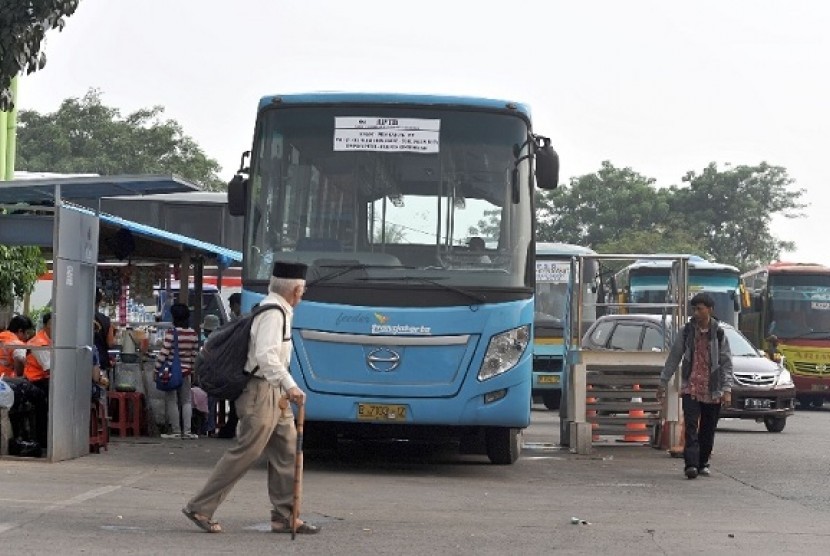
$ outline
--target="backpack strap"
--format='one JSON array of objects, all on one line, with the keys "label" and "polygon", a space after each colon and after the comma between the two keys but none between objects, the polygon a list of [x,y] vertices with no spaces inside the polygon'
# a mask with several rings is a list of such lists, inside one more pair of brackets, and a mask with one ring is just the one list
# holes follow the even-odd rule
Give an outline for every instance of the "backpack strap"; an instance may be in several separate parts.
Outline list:
[{"label": "backpack strap", "polygon": [[180,356],[179,352],[179,348],[178,337],[177,329],[174,325],[173,330],[173,343],[172,347],[174,355]]},{"label": "backpack strap", "polygon": [[288,334],[287,327],[287,320],[285,310],[277,303],[271,304],[261,305],[254,309],[251,316],[252,322],[255,317],[266,311],[273,309],[278,309],[282,313],[283,319],[283,336],[282,334],[283,341],[287,341],[291,339]]},{"label": "backpack strap", "polygon": [[[254,318],[262,313],[272,309],[277,309],[283,314],[283,341],[287,341],[291,339],[287,334],[287,320],[285,310],[278,304],[269,304],[265,305],[260,305],[253,310],[251,314],[251,325],[253,325]],[[258,364],[254,369],[249,372],[250,376],[256,374],[259,369]]]}]

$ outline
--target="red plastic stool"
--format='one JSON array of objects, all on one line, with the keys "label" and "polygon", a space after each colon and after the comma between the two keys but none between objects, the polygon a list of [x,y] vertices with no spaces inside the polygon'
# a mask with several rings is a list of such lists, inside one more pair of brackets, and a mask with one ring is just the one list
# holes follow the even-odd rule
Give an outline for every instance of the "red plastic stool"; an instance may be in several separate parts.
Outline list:
[{"label": "red plastic stool", "polygon": [[134,436],[139,436],[141,433],[141,425],[143,409],[143,394],[139,392],[127,392],[109,391],[108,396],[110,415],[110,422],[109,429],[118,433],[119,437]]}]

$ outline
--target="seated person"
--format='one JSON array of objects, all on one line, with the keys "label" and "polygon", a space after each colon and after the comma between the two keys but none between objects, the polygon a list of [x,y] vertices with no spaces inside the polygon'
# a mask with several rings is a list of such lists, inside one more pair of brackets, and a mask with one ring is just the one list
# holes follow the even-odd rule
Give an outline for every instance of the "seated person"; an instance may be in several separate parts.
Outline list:
[{"label": "seated person", "polygon": [[92,378],[92,389],[91,393],[93,402],[98,401],[106,408],[107,404],[107,388],[109,385],[109,380],[106,375],[106,372],[101,369],[97,347],[93,346]]},{"label": "seated person", "polygon": [[468,252],[477,256],[476,262],[488,264],[492,262],[490,258],[486,253],[486,246],[484,241],[481,237],[473,236],[468,241]]},{"label": "seated person", "polygon": [[[25,344],[34,330],[34,326],[30,318],[24,315],[15,315],[9,323],[7,330],[0,331],[0,344],[4,344],[12,347],[0,347],[0,377],[6,377],[10,378],[23,376],[23,371],[25,364],[26,353]],[[12,346],[21,346],[21,348],[16,348]]]},{"label": "seated person", "polygon": [[[44,394],[45,404],[38,409],[36,416],[36,432],[37,440],[43,449],[46,448],[48,425],[48,404],[51,363],[51,354],[49,349],[29,349],[26,358],[24,369],[24,375],[29,382],[40,390]],[[48,311],[42,317],[42,328],[28,342],[28,346],[38,348],[45,348],[52,345],[51,334],[51,325],[52,315]]]}]

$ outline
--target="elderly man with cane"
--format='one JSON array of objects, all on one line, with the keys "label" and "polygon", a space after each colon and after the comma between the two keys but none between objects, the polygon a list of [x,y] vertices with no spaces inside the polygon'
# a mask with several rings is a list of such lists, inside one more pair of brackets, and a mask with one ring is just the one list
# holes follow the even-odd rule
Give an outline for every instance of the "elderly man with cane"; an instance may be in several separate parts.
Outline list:
[{"label": "elderly man with cane", "polygon": [[190,500],[182,511],[191,521],[206,532],[217,533],[222,531],[221,525],[212,519],[215,511],[237,482],[265,451],[268,461],[268,491],[271,504],[271,531],[277,533],[314,534],[319,532],[319,527],[291,517],[299,500],[295,498],[294,475],[297,452],[297,432],[290,404],[281,402],[284,398],[301,408],[305,402],[305,394],[296,384],[288,371],[292,351],[291,330],[293,310],[300,302],[305,291],[305,279],[307,268],[305,264],[277,262],[273,268],[268,294],[259,305],[276,305],[276,310],[263,311],[254,318],[249,343],[246,370],[256,371],[235,403],[239,419],[238,432],[232,446],[219,460],[203,488]]}]

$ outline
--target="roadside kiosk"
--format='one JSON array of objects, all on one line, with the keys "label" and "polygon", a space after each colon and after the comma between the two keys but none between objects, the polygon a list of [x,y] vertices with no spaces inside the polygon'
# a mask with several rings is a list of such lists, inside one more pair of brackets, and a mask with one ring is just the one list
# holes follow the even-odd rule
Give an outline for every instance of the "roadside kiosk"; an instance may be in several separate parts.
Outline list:
[{"label": "roadside kiosk", "polygon": [[[222,265],[241,258],[241,254],[210,244],[80,207],[75,202],[122,196],[198,191],[198,186],[175,176],[93,176],[9,181],[0,181],[0,206],[6,209],[6,214],[0,214],[0,245],[37,245],[51,255],[54,275],[52,297],[53,318],[50,350],[53,370],[51,374],[46,461],[55,462],[75,458],[89,453],[90,410],[90,372],[92,361],[92,326],[78,326],[93,321],[97,265],[100,260],[121,259],[161,261],[180,265],[182,283],[187,284],[191,264],[194,270],[197,291],[201,291],[202,270],[205,258],[215,259]],[[119,235],[132,237],[130,253],[117,253],[120,244],[115,238]],[[179,298],[187,300],[187,285]]]}]

